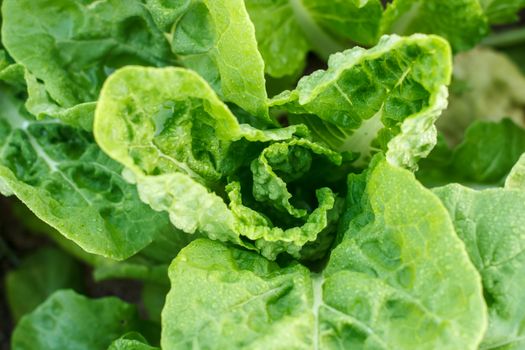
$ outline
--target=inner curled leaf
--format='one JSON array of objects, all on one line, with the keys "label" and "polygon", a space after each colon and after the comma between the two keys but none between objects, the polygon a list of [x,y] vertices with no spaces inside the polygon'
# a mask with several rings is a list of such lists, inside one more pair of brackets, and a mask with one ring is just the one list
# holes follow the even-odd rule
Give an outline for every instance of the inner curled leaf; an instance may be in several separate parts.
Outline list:
[{"label": "inner curled leaf", "polygon": [[127,178],[136,182],[141,200],[156,210],[167,212],[176,227],[188,233],[201,233],[212,239],[231,242],[260,252],[272,260],[283,251],[300,258],[303,246],[316,241],[320,234],[335,230],[332,224],[338,217],[337,193],[329,188],[331,172],[320,174],[313,169],[312,162],[337,168],[343,163],[341,155],[307,139],[308,133],[303,124],[274,130],[257,129],[246,124],[240,124],[235,116],[219,98],[205,80],[192,71],[181,68],[163,68],[128,67],[114,73],[103,87],[95,116],[94,131],[97,142],[109,155],[126,167]]}]

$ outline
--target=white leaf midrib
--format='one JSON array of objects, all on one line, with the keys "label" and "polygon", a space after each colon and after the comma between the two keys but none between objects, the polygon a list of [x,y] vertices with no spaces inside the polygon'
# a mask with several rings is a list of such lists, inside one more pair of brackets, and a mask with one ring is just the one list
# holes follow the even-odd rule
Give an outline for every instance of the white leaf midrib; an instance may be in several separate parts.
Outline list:
[{"label": "white leaf midrib", "polygon": [[312,273],[311,275],[313,295],[313,299],[312,310],[314,317],[314,325],[313,340],[314,350],[320,350],[320,325],[319,312],[320,308],[323,304],[323,289],[324,278],[321,273]]}]

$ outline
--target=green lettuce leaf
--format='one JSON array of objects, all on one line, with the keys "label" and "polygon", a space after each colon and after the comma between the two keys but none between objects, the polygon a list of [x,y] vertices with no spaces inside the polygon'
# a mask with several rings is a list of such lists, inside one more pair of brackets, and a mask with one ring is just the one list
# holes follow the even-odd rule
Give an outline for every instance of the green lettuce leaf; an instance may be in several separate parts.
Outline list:
[{"label": "green lettuce leaf", "polygon": [[525,129],[518,126],[508,119],[505,119],[498,123],[490,122],[479,122],[475,123],[467,130],[464,140],[454,151],[452,158],[452,165],[454,174],[460,174],[461,178],[470,180],[479,183],[485,183],[501,181],[510,170],[525,150]]},{"label": "green lettuce leaf", "polygon": [[315,242],[325,229],[330,228],[331,224],[330,220],[337,220],[338,215],[329,215],[333,209],[337,213],[336,196],[329,188],[321,188],[316,191],[316,197],[319,205],[305,217],[303,222],[290,228],[282,228],[273,225],[272,221],[262,214],[244,205],[242,201],[241,190],[241,185],[237,182],[231,182],[226,188],[230,202],[229,207],[234,218],[234,232],[248,238],[254,242],[255,247],[259,250],[261,254],[269,259],[274,260],[280,253],[285,252],[297,258],[301,258],[301,248],[309,242]]},{"label": "green lettuce leaf", "polygon": [[506,176],[525,150],[525,130],[507,118],[499,122],[476,121],[466,131],[463,141],[455,148],[451,150],[444,140],[431,153],[428,158],[422,161],[417,175],[419,179],[427,185],[432,187],[446,184],[452,182],[458,182],[469,186],[488,185],[497,185],[502,184]]},{"label": "green lettuce leaf", "polygon": [[302,177],[311,169],[312,165],[320,161],[319,156],[325,156],[330,162],[340,165],[342,160],[339,154],[317,144],[305,139],[295,139],[287,142],[275,143],[264,149],[256,160],[253,160],[250,167],[253,174],[253,193],[255,200],[260,202],[271,203],[273,207],[281,211],[287,212],[291,216],[299,218],[307,215],[307,210],[303,208],[296,208],[289,202],[293,195],[289,192],[287,183]]},{"label": "green lettuce leaf", "polygon": [[98,282],[110,279],[135,279],[139,281],[164,285],[169,285],[167,270],[168,265],[176,254],[195,237],[178,230],[165,230],[164,234],[156,237],[149,245],[133,256],[122,261],[116,261],[99,255],[88,253],[74,242],[68,239],[55,229],[39,219],[32,211],[19,201],[10,201],[11,210],[16,218],[23,223],[24,227],[33,234],[42,235],[50,239],[71,256],[93,268],[93,279]]},{"label": "green lettuce leaf", "polygon": [[427,155],[435,143],[435,128],[433,124],[447,104],[447,92],[446,85],[450,82],[451,68],[451,54],[447,43],[438,37],[418,35],[403,38],[394,35],[383,37],[378,45],[369,50],[355,48],[331,56],[326,71],[318,71],[301,79],[294,91],[287,91],[273,98],[270,103],[273,107],[285,110],[289,113],[298,115],[297,120],[305,123],[312,129],[316,136],[336,150],[356,153],[360,154],[357,164],[365,165],[373,153],[382,150],[386,152],[388,160],[394,164],[414,168],[418,159]]},{"label": "green lettuce leaf", "polygon": [[136,182],[142,200],[150,205],[153,209],[167,211],[174,225],[178,228],[189,233],[201,232],[211,239],[232,242],[247,248],[259,250],[263,255],[273,260],[281,253],[286,252],[296,257],[300,257],[300,250],[306,243],[315,241],[320,233],[330,225],[329,219],[336,220],[337,216],[329,215],[330,210],[335,208],[335,196],[329,188],[318,189],[317,196],[320,205],[308,215],[304,224],[287,229],[283,229],[274,225],[266,216],[242,204],[240,183],[232,181],[226,188],[231,203],[227,206],[223,199],[186,175],[178,173],[173,174],[145,177]]},{"label": "green lettuce leaf", "polygon": [[512,189],[525,190],[525,152],[519,159],[513,167],[507,177],[505,181],[505,188]]},{"label": "green lettuce leaf", "polygon": [[325,279],[323,290],[328,307],[319,309],[321,317],[330,317],[330,326],[326,332],[325,341],[335,347],[339,336],[346,336],[348,340],[346,348],[356,347],[387,349],[476,349],[486,329],[486,309],[482,296],[479,276],[469,260],[462,243],[457,237],[447,212],[436,197],[417,182],[412,174],[405,170],[394,167],[383,161],[377,161],[365,177],[349,176],[348,214],[350,218],[340,244],[332,251],[329,263],[324,273]]},{"label": "green lettuce leaf", "polygon": [[258,116],[269,121],[266,99],[264,72],[264,62],[257,48],[254,28],[242,0],[197,0],[170,2],[159,0],[147,0],[147,6],[158,26],[164,32],[171,46],[172,51],[183,65],[194,70],[204,77],[217,92],[228,101],[235,103],[250,113]]},{"label": "green lettuce leaf", "polygon": [[146,283],[142,286],[141,295],[141,301],[148,319],[158,324],[162,323],[161,322],[161,313],[165,303],[165,298],[169,291],[170,287],[169,283],[168,274],[166,273],[167,284]]},{"label": "green lettuce leaf", "polygon": [[491,24],[501,24],[513,22],[517,21],[519,17],[518,16],[519,11],[523,8],[525,8],[525,0],[480,0],[480,2],[486,15],[488,19]]},{"label": "green lettuce leaf", "polygon": [[161,345],[164,350],[179,349],[189,349],[193,347],[216,349],[310,349],[313,324],[311,284],[308,270],[299,265],[281,269],[275,262],[270,262],[259,255],[234,248],[229,248],[219,243],[207,240],[196,240],[181,252],[170,266],[169,273],[172,286],[166,298],[166,304],[162,312],[162,326]]},{"label": "green lettuce leaf", "polygon": [[43,236],[52,241],[62,250],[79,261],[91,266],[95,266],[100,263],[104,263],[107,261],[115,262],[114,261],[99,255],[88,253],[73,241],[67,238],[54,228],[37,217],[24,203],[19,200],[15,200],[12,196],[10,199],[10,209],[13,215],[19,222],[23,223],[25,229],[35,235]]},{"label": "green lettuce leaf", "polygon": [[110,297],[92,300],[68,290],[57,291],[34,311],[22,318],[13,333],[11,345],[13,350],[43,350],[58,349],[99,350],[106,350],[113,340],[117,339],[121,335],[132,330],[138,330],[140,326],[137,310],[133,306],[114,297]]},{"label": "green lettuce leaf", "polygon": [[310,45],[299,23],[296,19],[294,13],[294,9],[290,0],[268,0],[264,1],[256,0],[245,0],[246,7],[255,28],[255,32],[258,48],[265,64],[265,71],[269,76],[279,78],[287,76],[295,76],[301,73],[306,64],[306,56],[310,49]]},{"label": "green lettuce leaf", "polygon": [[[293,160],[277,159],[289,155],[273,151],[279,148],[295,148],[306,163],[303,172],[310,169],[309,158],[326,158],[337,166],[342,161],[338,154],[304,139],[292,139],[307,134],[302,125],[272,130],[260,130],[239,122],[203,79],[193,72],[182,68],[159,68],[130,67],[117,71],[104,85],[97,108],[94,127],[95,136],[100,146],[112,157],[126,166],[128,180],[136,182],[141,199],[155,210],[168,212],[172,223],[178,228],[189,233],[201,232],[210,238],[233,242],[246,247],[263,251],[264,255],[272,259],[284,250],[298,257],[302,246],[316,239],[318,234],[328,226],[328,212],[334,208],[336,195],[328,188],[318,189],[318,208],[309,211],[293,210],[289,201],[291,196],[283,180],[274,173],[270,166],[281,167],[279,175],[295,171],[287,168]],[[279,210],[286,207],[303,218],[303,222],[293,222],[290,229],[279,229],[278,223],[244,205],[240,191],[241,183],[233,176],[248,170],[251,161],[253,165],[252,187],[255,201],[269,202]],[[267,180],[278,185],[268,193],[261,184]],[[265,143],[276,142],[264,152]],[[229,197],[229,205],[225,201],[226,193]],[[269,199],[276,194],[281,199]],[[259,161],[254,160],[261,153]],[[267,155],[272,159],[269,165]]]},{"label": "green lettuce leaf", "polygon": [[155,347],[148,345],[147,340],[139,333],[135,332],[131,332],[124,335],[118,339],[111,343],[107,350],[160,350],[160,348]]},{"label": "green lettuce leaf", "polygon": [[379,37],[379,26],[382,13],[382,6],[379,0],[363,1],[352,0],[348,1],[290,0],[246,0],[246,7],[254,24],[259,49],[264,60],[266,73],[273,77],[280,78],[286,76],[294,76],[302,71],[305,65],[306,53],[311,50],[317,52],[322,58],[345,48],[345,42],[351,41],[363,45],[374,45]]},{"label": "green lettuce leaf", "polygon": [[152,284],[157,284],[162,287],[169,284],[167,272],[168,265],[181,249],[196,237],[177,230],[166,230],[165,234],[155,237],[154,241],[136,254],[122,261],[116,261],[99,255],[88,253],[74,242],[68,239],[59,232],[39,219],[22,202],[11,201],[11,209],[14,215],[32,234],[43,235],[56,243],[65,252],[76,259],[92,267],[92,278],[96,282],[114,279],[131,279]]},{"label": "green lettuce leaf", "polygon": [[[381,1],[377,0],[349,0],[351,1],[337,0],[328,2],[320,0],[290,0],[294,7],[302,7],[308,14],[310,19],[324,31],[340,41],[350,41],[357,44],[367,46],[374,45],[379,38],[380,22],[383,10]],[[296,9],[297,16],[300,18],[301,9]],[[305,26],[306,22],[301,25]]]},{"label": "green lettuce leaf", "polygon": [[525,215],[525,192],[517,190],[492,189],[476,191],[455,184],[435,189],[434,193],[438,195],[449,212],[458,235],[463,241],[472,262],[482,276],[483,292],[488,307],[489,325],[480,349],[494,349],[517,350],[525,347],[525,305],[523,301],[523,286],[525,282]]},{"label": "green lettuce leaf", "polygon": [[85,251],[120,260],[127,258],[148,245],[158,236],[170,234],[173,230],[166,215],[153,211],[140,201],[136,188],[125,181],[120,174],[122,167],[105,155],[95,143],[91,135],[52,119],[35,120],[25,109],[13,90],[1,84],[0,104],[1,108],[0,121],[0,186],[4,195],[13,194],[28,206],[39,218],[82,247]]},{"label": "green lettuce leaf", "polygon": [[5,283],[6,294],[11,314],[15,322],[16,322],[24,315],[32,311],[48,297],[54,292],[60,289],[74,289],[81,292],[83,285],[83,271],[81,265],[69,255],[55,248],[41,248],[34,253],[24,258],[20,266],[13,270],[10,270],[6,276]]},{"label": "green lettuce leaf", "polygon": [[377,161],[367,175],[350,177],[349,216],[342,241],[332,252],[327,268],[321,273],[311,273],[299,264],[281,267],[256,254],[208,240],[196,240],[182,250],[169,268],[171,285],[162,314],[162,329],[161,344],[163,349],[185,349],[196,345],[212,348],[292,349],[477,349],[486,328],[486,308],[483,300],[480,279],[453,227],[447,212],[437,197],[417,183],[411,173],[382,161]]},{"label": "green lettuce leaf", "polygon": [[488,23],[479,0],[456,0],[452,1],[434,0],[395,0],[387,6],[382,19],[382,33],[395,33],[401,35],[407,35],[415,33],[423,33],[439,35],[447,39],[455,52],[468,50],[476,45],[488,32]]},{"label": "green lettuce leaf", "polygon": [[126,67],[113,74],[104,86],[97,108],[94,131],[98,143],[107,154],[138,174],[155,175],[176,171],[186,174],[202,183],[211,185],[235,170],[231,168],[232,154],[242,159],[242,153],[235,146],[242,147],[242,144],[232,145],[243,137],[251,141],[259,141],[264,142],[290,138],[295,133],[305,129],[291,128],[268,131],[255,129],[246,124],[240,124],[228,108],[201,77],[192,71],[182,68],[164,68]]},{"label": "green lettuce leaf", "polygon": [[2,42],[15,61],[22,64],[34,77],[30,84],[30,101],[27,106],[30,112],[40,117],[51,114],[76,125],[88,124],[92,117],[98,93],[106,77],[117,68],[128,64],[165,65],[171,60],[169,46],[140,0],[87,2],[79,0],[5,0],[2,6],[3,21],[2,26]]},{"label": "green lettuce leaf", "polygon": [[93,277],[95,281],[101,281],[115,279],[129,279],[144,282],[150,282],[162,284],[167,284],[167,265],[163,264],[154,264],[150,261],[146,259],[132,257],[130,261],[126,260],[121,262],[117,262],[109,261],[100,263],[95,266],[93,273]]}]

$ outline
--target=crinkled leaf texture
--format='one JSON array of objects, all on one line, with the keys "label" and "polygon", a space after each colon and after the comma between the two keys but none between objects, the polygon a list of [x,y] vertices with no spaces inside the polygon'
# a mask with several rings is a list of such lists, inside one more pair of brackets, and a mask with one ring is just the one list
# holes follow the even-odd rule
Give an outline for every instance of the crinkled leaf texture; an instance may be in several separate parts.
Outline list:
[{"label": "crinkled leaf texture", "polygon": [[341,156],[337,153],[320,145],[305,139],[294,139],[286,142],[274,143],[263,150],[257,159],[253,160],[250,167],[253,175],[253,194],[256,201],[269,203],[277,209],[286,212],[290,215],[298,218],[307,216],[307,210],[303,208],[296,208],[290,201],[292,195],[288,190],[287,185],[287,181],[292,181],[300,178],[311,169],[312,165],[318,161],[313,155],[325,156],[331,163],[341,165]]},{"label": "crinkled leaf texture", "polygon": [[130,331],[140,329],[137,308],[114,297],[91,300],[70,290],[62,290],[53,294],[33,312],[22,318],[14,331],[11,344],[13,350],[58,350],[65,349],[88,350],[106,350],[113,340]]},{"label": "crinkled leaf texture", "polygon": [[152,242],[155,237],[165,235],[170,236],[174,230],[165,214],[156,212],[140,201],[136,188],[124,180],[120,174],[123,167],[104,154],[96,144],[90,134],[52,119],[36,120],[25,109],[22,101],[17,98],[13,89],[1,84],[0,107],[0,188],[4,194],[14,194],[23,202],[42,220],[79,245],[88,252],[120,260],[131,256]]},{"label": "crinkled leaf texture", "polygon": [[488,23],[479,0],[454,0],[450,1],[436,0],[395,0],[388,4],[382,19],[382,33],[395,33],[401,35],[407,35],[415,33],[423,33],[439,35],[448,40],[455,52],[468,50],[477,44],[488,32]]},{"label": "crinkled leaf texture", "polygon": [[297,349],[477,349],[486,328],[486,308],[483,300],[480,279],[453,227],[447,212],[437,197],[420,185],[408,171],[392,166],[383,160],[377,162],[367,175],[350,177],[349,217],[342,241],[332,252],[327,268],[320,274],[310,275],[307,269],[297,264],[282,268],[256,254],[208,240],[197,240],[182,250],[169,268],[171,286],[162,315],[162,333],[161,344],[163,349],[190,349],[196,346],[204,348]]},{"label": "crinkled leaf texture", "polygon": [[264,70],[264,62],[258,50],[254,27],[246,10],[243,0],[194,0],[171,2],[159,0],[146,0],[147,6],[160,29],[164,31],[173,52],[184,66],[193,69],[206,79],[215,90],[228,101],[235,103],[247,111],[265,120],[269,121],[266,97]]},{"label": "crinkled leaf texture", "polygon": [[[246,247],[259,250],[266,256],[273,259],[284,250],[298,258],[302,246],[313,241],[329,224],[328,212],[335,207],[335,195],[328,187],[317,190],[318,207],[308,214],[291,206],[286,186],[271,168],[267,158],[261,154],[262,169],[254,160],[253,190],[260,201],[267,202],[278,210],[283,209],[300,214],[302,221],[287,230],[276,227],[267,217],[245,206],[240,192],[241,182],[234,178],[245,163],[249,163],[263,150],[266,143],[276,142],[271,146],[297,149],[309,169],[307,157],[323,157],[336,164],[342,163],[340,155],[312,142],[294,137],[307,134],[306,128],[300,125],[273,130],[258,130],[246,124],[241,124],[202,78],[192,71],[181,68],[162,68],[127,67],[113,74],[105,84],[97,107],[94,128],[96,140],[106,153],[126,166],[130,180],[136,182],[141,199],[155,210],[168,212],[174,225],[188,233],[201,232],[210,238],[233,242]],[[271,157],[280,174],[290,172],[290,160]],[[265,192],[260,183],[267,181],[275,183],[269,193]],[[229,206],[224,199],[226,194],[229,198]],[[290,155],[280,153],[286,158]]]},{"label": "crinkled leaf texture", "polygon": [[140,0],[113,1],[51,0],[5,0],[2,6],[2,42],[12,57],[33,75],[28,80],[30,99],[27,106],[31,113],[40,117],[51,114],[71,124],[84,126],[91,124],[97,96],[104,80],[116,68],[131,64],[139,64],[159,66],[170,62],[172,55],[166,41]]},{"label": "crinkled leaf texture", "polygon": [[481,275],[485,300],[488,306],[489,325],[480,349],[497,349],[514,350],[523,349],[525,345],[525,304],[523,300],[523,287],[525,283],[525,207],[525,193],[522,189],[491,189],[477,191],[454,184],[434,189],[448,210],[455,226],[457,234],[463,241],[471,260]]},{"label": "crinkled leaf texture", "polygon": [[451,53],[447,42],[436,36],[416,35],[404,38],[395,35],[382,37],[378,45],[371,49],[354,48],[331,56],[326,71],[321,70],[302,78],[295,90],[284,92],[271,100],[271,105],[297,116],[291,118],[307,124],[316,136],[336,150],[359,153],[358,164],[363,165],[370,159],[371,154],[383,150],[392,164],[415,169],[418,158],[426,156],[435,144],[436,138],[435,121],[447,105],[447,87],[451,74]]}]

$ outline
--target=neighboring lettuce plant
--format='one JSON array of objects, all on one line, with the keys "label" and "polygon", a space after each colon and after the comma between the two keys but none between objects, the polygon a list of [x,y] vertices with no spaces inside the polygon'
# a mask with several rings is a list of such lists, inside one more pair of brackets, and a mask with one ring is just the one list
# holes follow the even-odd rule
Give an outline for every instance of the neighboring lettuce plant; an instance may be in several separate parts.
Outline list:
[{"label": "neighboring lettuce plant", "polygon": [[503,54],[487,48],[482,48],[460,54],[455,57],[454,64],[453,82],[450,89],[449,108],[445,111],[436,124],[439,130],[443,132],[449,144],[455,145],[459,143],[465,131],[470,124],[477,120],[491,121],[496,122],[505,117],[510,119],[519,126],[525,127],[525,77],[516,65]]},{"label": "neighboring lettuce plant", "polygon": [[479,120],[474,122],[467,128],[463,140],[454,148],[449,147],[445,138],[441,137],[438,143],[428,157],[420,162],[420,167],[417,176],[426,185],[432,187],[446,184],[452,182],[457,182],[474,187],[479,186],[502,185],[511,169],[525,151],[525,129],[517,125],[509,119],[504,119],[499,122],[492,122]]},{"label": "neighboring lettuce plant", "polygon": [[[489,0],[394,0],[385,5],[378,0],[2,0],[0,58],[0,194],[12,197],[12,210],[27,230],[44,236],[57,247],[42,247],[17,261],[5,280],[7,299],[15,327],[11,340],[12,350],[227,349],[374,349],[433,350],[522,349],[525,345],[523,290],[525,286],[525,131],[523,127],[523,78],[507,58],[485,48],[459,54],[489,40],[490,25],[512,23],[525,2]],[[92,283],[110,279],[133,279],[142,290],[132,296],[89,298]]]}]

